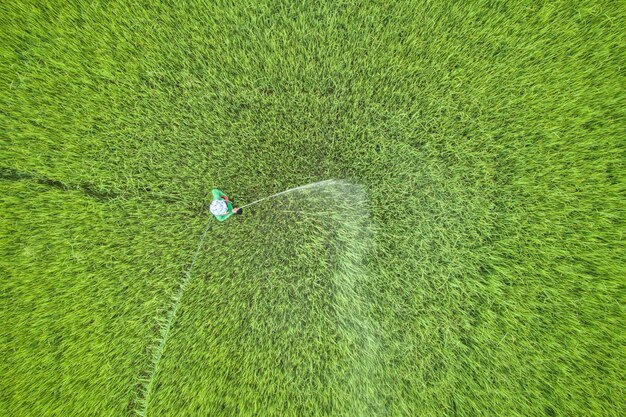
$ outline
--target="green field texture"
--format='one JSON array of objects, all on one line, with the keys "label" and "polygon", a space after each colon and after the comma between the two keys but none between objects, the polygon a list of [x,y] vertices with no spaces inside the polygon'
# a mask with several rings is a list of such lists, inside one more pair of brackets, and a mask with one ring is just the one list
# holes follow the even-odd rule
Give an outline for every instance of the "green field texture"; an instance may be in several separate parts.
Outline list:
[{"label": "green field texture", "polygon": [[[15,1],[0,5],[0,416],[622,416],[626,414],[626,203],[626,7],[620,1],[529,1],[179,2]],[[216,186],[241,205],[289,188],[330,179],[338,181],[259,203],[221,224],[205,209]]]}]

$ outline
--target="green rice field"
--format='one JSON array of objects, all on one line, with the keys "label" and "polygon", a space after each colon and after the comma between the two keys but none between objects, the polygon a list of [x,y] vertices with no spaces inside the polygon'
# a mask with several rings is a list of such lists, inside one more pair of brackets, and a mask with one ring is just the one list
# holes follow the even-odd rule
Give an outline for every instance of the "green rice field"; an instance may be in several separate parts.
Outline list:
[{"label": "green rice field", "polygon": [[[617,417],[626,415],[626,9],[621,1],[314,1],[11,1],[0,5],[0,416],[299,416]],[[212,188],[220,188],[239,207],[290,188],[326,181],[245,207],[243,214],[218,223],[208,211]]]}]

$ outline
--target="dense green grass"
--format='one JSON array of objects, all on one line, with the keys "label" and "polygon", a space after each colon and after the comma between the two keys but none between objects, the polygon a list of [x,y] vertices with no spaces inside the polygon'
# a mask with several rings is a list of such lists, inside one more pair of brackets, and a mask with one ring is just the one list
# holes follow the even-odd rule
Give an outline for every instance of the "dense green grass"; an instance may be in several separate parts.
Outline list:
[{"label": "dense green grass", "polygon": [[[625,8],[618,2],[435,2],[199,3],[18,2],[0,4],[0,271],[1,277],[0,414],[20,416],[119,415],[408,416],[620,416],[626,414],[624,246],[626,181]],[[191,275],[186,275],[209,217],[204,208],[215,185],[242,204],[294,186],[330,178],[345,179],[356,186],[317,190],[262,203],[223,223],[211,222]],[[172,317],[163,351],[158,352],[168,317]]]}]

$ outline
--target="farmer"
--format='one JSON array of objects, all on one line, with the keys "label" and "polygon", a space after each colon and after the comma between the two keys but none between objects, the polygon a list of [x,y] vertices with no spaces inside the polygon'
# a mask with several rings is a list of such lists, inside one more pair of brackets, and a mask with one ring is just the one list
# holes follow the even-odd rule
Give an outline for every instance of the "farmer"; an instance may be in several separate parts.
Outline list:
[{"label": "farmer", "polygon": [[242,215],[242,208],[233,208],[233,206],[227,195],[223,193],[218,189],[212,189],[212,196],[213,200],[210,205],[210,212],[215,216],[218,221],[223,221],[235,214]]}]

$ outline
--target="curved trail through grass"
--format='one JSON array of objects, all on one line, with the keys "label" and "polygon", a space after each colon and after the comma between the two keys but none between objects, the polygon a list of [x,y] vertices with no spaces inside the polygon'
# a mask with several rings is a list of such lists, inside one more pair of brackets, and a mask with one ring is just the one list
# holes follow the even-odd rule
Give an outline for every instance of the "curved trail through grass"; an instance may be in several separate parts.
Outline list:
[{"label": "curved trail through grass", "polygon": [[163,353],[167,340],[170,328],[177,312],[180,301],[191,278],[194,266],[211,225],[210,221],[206,226],[201,237],[189,268],[186,272],[185,277],[182,281],[177,292],[173,298],[174,302],[168,314],[165,323],[161,327],[160,337],[156,345],[151,362],[151,366],[145,378],[142,378],[137,402],[138,406],[137,415],[144,417],[147,412],[148,405],[159,363]]}]

